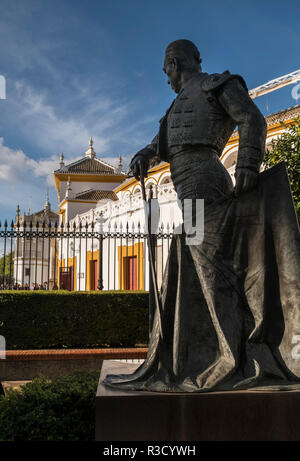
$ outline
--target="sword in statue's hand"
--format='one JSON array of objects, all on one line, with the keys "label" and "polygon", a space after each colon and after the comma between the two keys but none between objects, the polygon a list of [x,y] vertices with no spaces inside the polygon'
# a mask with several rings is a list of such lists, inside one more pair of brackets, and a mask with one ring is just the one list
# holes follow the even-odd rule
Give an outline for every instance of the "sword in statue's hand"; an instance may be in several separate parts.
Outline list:
[{"label": "sword in statue's hand", "polygon": [[[163,339],[162,322],[162,306],[158,288],[157,279],[154,260],[153,248],[154,248],[152,235],[151,232],[151,203],[147,201],[145,185],[145,178],[143,165],[141,161],[138,161],[139,178],[140,180],[142,191],[142,196],[144,204],[148,205],[147,208],[147,218],[146,216],[148,227],[147,240],[149,252],[149,258],[151,277],[152,277],[155,305],[156,310],[158,319],[161,339]],[[129,176],[136,176],[135,172],[131,169],[128,173]],[[151,293],[148,294],[151,295]]]}]

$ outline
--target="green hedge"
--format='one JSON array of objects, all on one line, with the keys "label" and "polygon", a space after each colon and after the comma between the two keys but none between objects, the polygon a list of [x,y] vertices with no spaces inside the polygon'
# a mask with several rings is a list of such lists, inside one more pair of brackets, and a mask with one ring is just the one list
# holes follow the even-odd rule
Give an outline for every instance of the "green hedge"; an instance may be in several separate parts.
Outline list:
[{"label": "green hedge", "polygon": [[95,396],[100,372],[79,372],[68,376],[51,380],[44,378],[37,378],[22,387],[22,391],[11,390],[6,397],[0,397],[0,441],[92,441],[95,437]]},{"label": "green hedge", "polygon": [[43,291],[0,291],[0,334],[6,338],[6,349],[38,349],[71,347],[133,347],[137,345],[145,345],[148,341],[148,292],[77,292],[55,291],[51,292]]}]

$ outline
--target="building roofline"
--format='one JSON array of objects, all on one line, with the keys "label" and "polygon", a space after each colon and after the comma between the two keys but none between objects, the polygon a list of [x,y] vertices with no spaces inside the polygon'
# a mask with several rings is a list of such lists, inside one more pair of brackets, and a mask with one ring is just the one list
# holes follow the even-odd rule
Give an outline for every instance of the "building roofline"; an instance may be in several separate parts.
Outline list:
[{"label": "building roofline", "polygon": [[[266,122],[268,127],[274,126],[279,123],[295,119],[298,116],[300,116],[300,105],[296,105],[289,108],[281,110],[282,111],[275,112],[265,117]],[[230,139],[237,137],[238,137],[238,131],[236,128],[230,137]],[[291,115],[291,118],[287,117],[287,116],[295,111],[299,111],[298,115]],[[286,115],[286,117],[282,116]]]},{"label": "building roofline", "polygon": [[[268,128],[274,126],[282,121],[286,122],[290,120],[291,121],[297,117],[298,115],[292,114],[294,112],[299,110],[299,116],[300,116],[300,105],[297,105],[275,112],[265,117],[266,123],[267,121]],[[117,193],[125,189],[126,190],[130,186],[137,182],[135,178],[129,178],[114,189],[114,192]],[[154,173],[160,170],[167,169],[169,164],[165,162],[160,162],[159,164],[148,170],[148,173]],[[232,138],[238,138],[238,132],[239,131],[235,130],[229,139],[228,143],[232,142]],[[283,117],[283,115],[289,116],[287,115],[291,114],[291,118]],[[278,116],[278,120],[274,120],[275,117]]]},{"label": "building roofline", "polygon": [[[97,162],[113,170],[113,172],[105,172],[107,171],[99,172],[86,172],[82,171],[76,172],[71,172],[69,173],[76,174],[88,174],[109,175],[114,175],[114,174],[127,176],[125,172],[115,173],[115,172],[117,168],[104,161],[103,160],[96,157],[95,157],[90,160],[98,161]],[[54,174],[67,174],[69,171],[69,169],[86,161],[90,157],[83,157],[67,165],[65,165],[61,168],[54,170]]]}]

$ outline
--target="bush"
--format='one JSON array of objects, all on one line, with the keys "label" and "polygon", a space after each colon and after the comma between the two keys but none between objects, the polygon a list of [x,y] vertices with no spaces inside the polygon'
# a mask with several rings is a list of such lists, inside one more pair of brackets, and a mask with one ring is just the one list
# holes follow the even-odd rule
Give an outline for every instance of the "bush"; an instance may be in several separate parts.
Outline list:
[{"label": "bush", "polygon": [[[266,151],[264,159],[264,165],[268,168],[282,161],[285,161],[291,186],[291,190],[299,223],[300,223],[300,176],[299,172],[300,158],[300,117],[298,117],[291,126],[288,127],[286,131],[276,139],[271,141],[271,148]],[[285,126],[284,122],[280,123]]]},{"label": "bush", "polygon": [[148,292],[99,292],[31,291],[1,291],[0,296],[0,334],[6,338],[6,349],[37,349],[71,347],[133,347],[138,344],[148,344]]},{"label": "bush", "polygon": [[38,378],[23,386],[21,391],[11,390],[6,397],[0,396],[0,441],[84,441],[95,440],[95,396],[100,372],[78,372],[65,377],[54,379]]}]

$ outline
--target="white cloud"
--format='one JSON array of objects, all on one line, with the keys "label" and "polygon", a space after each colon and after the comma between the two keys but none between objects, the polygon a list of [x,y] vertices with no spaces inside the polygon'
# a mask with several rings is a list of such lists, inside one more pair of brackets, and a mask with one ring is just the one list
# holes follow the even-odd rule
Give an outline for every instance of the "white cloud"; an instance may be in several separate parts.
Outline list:
[{"label": "white cloud", "polygon": [[13,211],[18,203],[23,209],[29,206],[33,209],[40,209],[43,204],[47,187],[51,187],[53,197],[54,188],[53,175],[51,174],[57,165],[57,159],[52,158],[35,160],[31,158],[21,150],[14,150],[4,144],[3,138],[0,138],[0,205],[12,208]]},{"label": "white cloud", "polygon": [[[79,118],[73,115],[74,118],[58,116],[53,106],[46,103],[46,95],[41,93],[37,93],[34,89],[22,82],[16,82],[16,93],[13,97],[11,103],[14,108],[14,112],[19,115],[16,121],[24,136],[32,135],[35,144],[44,150],[56,151],[58,155],[62,150],[68,154],[81,154],[85,142],[88,147],[88,140],[95,130],[95,121],[89,122],[89,117],[83,115]],[[94,140],[98,147],[101,151],[107,149],[107,142],[105,138],[94,134]],[[111,124],[113,115],[116,115],[117,110],[120,112],[123,108],[117,108],[110,119],[105,119],[105,124]]]},{"label": "white cloud", "polygon": [[1,163],[0,176],[3,181],[13,181],[19,178],[22,179],[22,175],[26,172],[26,170],[34,168],[36,162],[32,159],[26,156],[22,150],[13,150],[3,144],[4,140],[0,137],[0,165]]},{"label": "white cloud", "polygon": [[[83,105],[82,111],[70,113],[65,107],[66,115],[57,113],[60,107],[55,107],[47,102],[47,94],[39,92],[23,82],[17,81],[15,85],[15,92],[10,96],[8,114],[20,134],[43,151],[54,153],[58,157],[62,150],[66,156],[79,157],[84,153],[88,146],[89,137],[93,137],[96,152],[102,157],[112,152],[117,144],[121,145],[119,151],[115,153],[116,157],[122,153],[122,148],[133,153],[149,141],[145,135],[145,128],[155,121],[154,117],[148,116],[140,119],[132,124],[127,121],[130,109],[134,110],[133,103],[127,102],[120,103],[107,95],[92,97],[86,88],[77,91],[77,96]],[[64,104],[68,106],[68,100]],[[90,96],[83,97],[86,94]]]},{"label": "white cloud", "polygon": [[[5,209],[15,209],[16,204],[26,208],[39,209],[44,202],[45,190],[49,185],[52,207],[57,204],[53,178],[53,171],[58,168],[60,152],[64,152],[66,164],[70,163],[83,156],[88,147],[89,137],[93,137],[95,150],[98,157],[114,166],[118,165],[118,157],[121,153],[123,160],[123,170],[127,171],[131,155],[150,141],[145,134],[154,118],[136,116],[139,106],[133,97],[129,98],[127,90],[126,74],[112,71],[104,65],[94,73],[93,68],[82,66],[84,60],[78,59],[78,66],[75,71],[70,72],[69,65],[57,65],[66,55],[75,45],[62,34],[52,33],[52,40],[42,34],[40,40],[34,40],[34,34],[28,33],[31,16],[42,8],[38,0],[34,0],[25,8],[21,0],[10,0],[3,9],[0,21],[0,46],[8,89],[7,99],[1,113],[3,124],[0,135],[0,205]],[[105,28],[97,27],[96,36],[105,42],[105,50],[111,46],[111,54],[114,52],[110,37]],[[12,133],[12,126],[16,135],[16,143],[20,146],[33,146],[25,149],[12,149],[3,138],[7,139],[5,133]],[[68,27],[74,21],[74,31],[81,18],[68,17]],[[96,59],[101,60],[101,49]],[[53,24],[59,31],[60,25]]]},{"label": "white cloud", "polygon": [[67,160],[81,157],[88,147],[88,143],[91,136],[93,137],[95,150],[99,157],[109,156],[132,155],[151,140],[145,134],[149,126],[155,126],[156,120],[154,116],[145,116],[133,122],[128,121],[129,115],[135,108],[132,102],[120,102],[107,95],[100,95],[96,97],[92,95],[92,89],[77,87],[78,81],[74,88],[79,102],[82,102],[82,111],[70,111],[68,107],[69,101],[61,102],[55,107],[47,102],[47,92],[39,92],[27,84],[21,81],[17,81],[14,86],[16,90],[10,95],[9,104],[5,115],[9,124],[13,124],[19,135],[35,146],[35,150],[40,149],[43,155],[59,158],[60,153],[63,152]]},{"label": "white cloud", "polygon": [[[33,181],[34,178],[47,177],[52,174],[54,170],[58,168],[58,159],[54,156],[47,158],[38,159],[38,160],[31,158],[21,150],[14,150],[9,147],[4,145],[4,139],[0,137],[0,162],[1,166],[0,171],[0,177],[3,182],[17,181],[24,182]],[[53,182],[48,185],[53,185]]]},{"label": "white cloud", "polygon": [[[145,127],[154,120],[150,117],[142,118],[131,124],[127,120],[129,111],[134,109],[133,104],[125,101],[120,102],[107,95],[100,95],[94,97],[91,90],[86,87],[76,87],[78,100],[84,102],[82,112],[68,110],[69,101],[65,101],[66,109],[63,102],[57,107],[52,105],[48,102],[46,91],[42,92],[37,91],[29,85],[22,81],[17,81],[14,85],[15,91],[10,95],[9,104],[5,114],[6,122],[13,125],[19,139],[24,139],[35,147],[35,152],[42,151],[38,157],[25,152],[21,149],[15,150],[4,144],[4,139],[0,137],[0,204],[7,209],[15,206],[19,203],[21,207],[38,210],[44,202],[46,188],[50,187],[50,196],[53,209],[57,204],[56,192],[54,186],[53,171],[58,169],[60,152],[64,152],[66,165],[82,157],[87,149],[90,136],[94,139],[94,148],[99,158],[114,166],[118,165],[118,157],[121,153],[123,160],[123,171],[127,171],[130,159],[134,153],[146,143],[144,132]],[[119,146],[118,151],[114,153],[114,146]],[[121,151],[125,146],[125,156]]]},{"label": "white cloud", "polygon": [[[117,167],[119,162],[119,158],[113,157],[103,157],[102,155],[101,160],[115,167]],[[122,170],[125,172],[127,172],[131,158],[131,156],[127,156],[122,156]]]},{"label": "white cloud", "polygon": [[[5,145],[4,139],[0,137],[0,206],[9,207],[13,211],[18,203],[22,210],[26,212],[29,207],[34,211],[41,209],[45,199],[47,188],[50,188],[50,199],[53,209],[57,209],[57,201],[53,175],[54,170],[58,169],[58,157],[53,155],[47,158],[34,159],[30,157],[20,149],[15,150]],[[103,161],[108,163],[113,166],[117,166],[118,162],[118,157],[101,157]],[[130,156],[122,156],[123,171],[127,171],[130,160]],[[71,163],[79,158],[65,158],[65,163]]]}]

